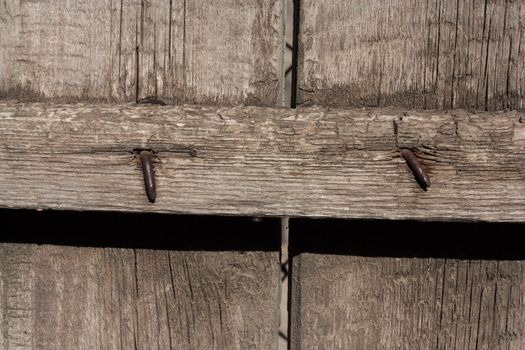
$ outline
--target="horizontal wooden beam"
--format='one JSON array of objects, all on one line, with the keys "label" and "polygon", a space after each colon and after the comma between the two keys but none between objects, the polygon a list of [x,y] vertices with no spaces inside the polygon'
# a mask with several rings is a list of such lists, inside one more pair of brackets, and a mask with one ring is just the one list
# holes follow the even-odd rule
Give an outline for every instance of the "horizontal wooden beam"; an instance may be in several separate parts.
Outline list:
[{"label": "horizontal wooden beam", "polygon": [[[314,108],[299,110],[251,107],[222,108],[186,106],[88,105],[23,104],[5,101],[0,103],[0,207],[135,211],[200,214],[249,215],[438,220],[525,221],[525,115],[515,112],[501,113],[435,112],[431,111],[419,112],[382,109],[359,109],[339,110]],[[152,205],[148,202],[136,153],[137,149],[152,149],[156,156],[157,201]],[[431,178],[432,184],[426,192],[419,187],[400,153],[403,148],[412,149]]]}]

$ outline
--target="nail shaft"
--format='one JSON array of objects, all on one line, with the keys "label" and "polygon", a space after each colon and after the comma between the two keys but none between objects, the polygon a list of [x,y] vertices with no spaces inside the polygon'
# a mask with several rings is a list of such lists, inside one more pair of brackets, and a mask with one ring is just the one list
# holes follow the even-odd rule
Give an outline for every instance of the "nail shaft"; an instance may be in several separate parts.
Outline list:
[{"label": "nail shaft", "polygon": [[153,155],[151,151],[146,150],[142,150],[139,155],[141,162],[144,179],[146,193],[148,198],[151,203],[154,203],[156,198],[156,190],[155,173],[153,165]]},{"label": "nail shaft", "polygon": [[429,177],[426,173],[424,169],[421,165],[419,161],[412,151],[408,150],[402,150],[401,154],[407,163],[409,167],[421,188],[426,191],[429,186],[430,188],[431,182]]}]

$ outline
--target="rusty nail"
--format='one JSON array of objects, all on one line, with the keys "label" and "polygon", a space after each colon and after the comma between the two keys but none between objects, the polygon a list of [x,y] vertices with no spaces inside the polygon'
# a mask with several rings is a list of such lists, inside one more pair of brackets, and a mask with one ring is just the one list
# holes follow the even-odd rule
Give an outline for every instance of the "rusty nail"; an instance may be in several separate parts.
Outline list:
[{"label": "rusty nail", "polygon": [[401,156],[405,159],[416,180],[423,190],[426,191],[429,186],[430,188],[431,182],[429,177],[426,173],[424,169],[421,165],[419,161],[412,151],[406,149],[401,151]]},{"label": "rusty nail", "polygon": [[156,198],[156,190],[155,173],[153,165],[153,153],[148,150],[142,150],[139,155],[141,162],[144,179],[146,193],[148,198],[151,203],[154,203]]}]

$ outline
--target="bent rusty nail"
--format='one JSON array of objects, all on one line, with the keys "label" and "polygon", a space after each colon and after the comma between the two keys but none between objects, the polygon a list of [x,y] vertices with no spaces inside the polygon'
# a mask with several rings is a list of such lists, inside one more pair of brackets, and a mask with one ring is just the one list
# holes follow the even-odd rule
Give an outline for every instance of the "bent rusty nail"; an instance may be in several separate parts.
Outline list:
[{"label": "bent rusty nail", "polygon": [[154,204],[156,197],[156,192],[155,171],[153,165],[153,153],[148,150],[142,150],[139,155],[141,162],[144,179],[146,193],[149,201]]},{"label": "bent rusty nail", "polygon": [[401,151],[402,156],[405,160],[421,188],[426,191],[429,186],[430,188],[431,182],[429,177],[417,158],[412,151],[406,149]]}]

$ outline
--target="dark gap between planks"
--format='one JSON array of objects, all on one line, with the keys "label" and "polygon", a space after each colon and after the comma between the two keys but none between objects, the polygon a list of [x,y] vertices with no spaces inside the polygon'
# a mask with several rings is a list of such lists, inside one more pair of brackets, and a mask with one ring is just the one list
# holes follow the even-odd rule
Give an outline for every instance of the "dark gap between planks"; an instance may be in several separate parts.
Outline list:
[{"label": "dark gap between planks", "polygon": [[348,255],[374,257],[396,257],[470,259],[508,260],[525,260],[525,224],[505,223],[475,223],[400,221],[374,220],[298,219],[290,220],[290,256],[296,256],[304,252],[323,254]]},{"label": "dark gap between planks", "polygon": [[290,108],[296,108],[297,104],[297,94],[298,86],[297,88],[298,74],[298,65],[299,43],[300,16],[300,0],[293,0],[293,19],[292,26],[293,30],[292,39],[293,40],[292,47],[292,61],[291,70],[292,74],[291,79],[291,93]]},{"label": "dark gap between planks", "polygon": [[280,220],[275,218],[256,219],[245,217],[194,216],[180,215],[106,212],[42,211],[0,209],[0,217],[2,221],[0,242],[64,245],[68,246],[155,249],[206,251],[278,251],[280,247]]}]

